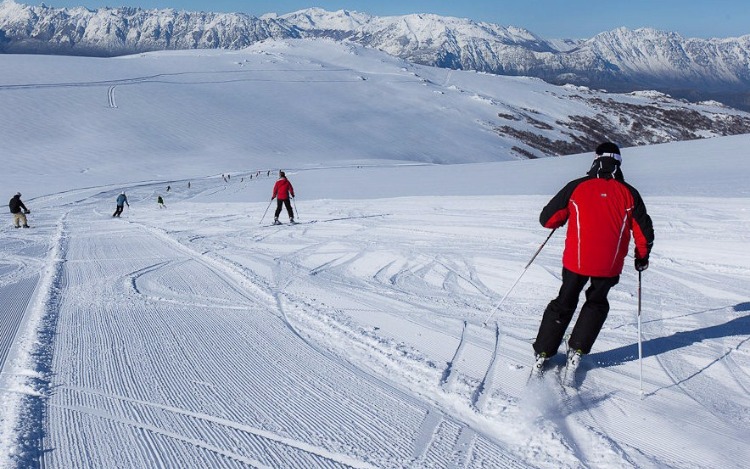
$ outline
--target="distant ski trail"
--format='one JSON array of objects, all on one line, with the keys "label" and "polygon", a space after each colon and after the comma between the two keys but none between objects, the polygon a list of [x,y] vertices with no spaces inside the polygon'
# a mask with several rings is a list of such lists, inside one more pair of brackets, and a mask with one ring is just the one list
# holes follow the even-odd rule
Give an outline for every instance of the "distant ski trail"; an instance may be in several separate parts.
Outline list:
[{"label": "distant ski trail", "polygon": [[115,100],[115,91],[116,85],[115,85],[108,87],[108,104],[110,108],[116,108],[118,107]]},{"label": "distant ski trail", "polygon": [[[228,83],[250,81],[270,81],[279,82],[279,79],[253,78],[249,77],[264,70],[224,70],[222,71],[180,72],[170,73],[164,73],[127,78],[95,81],[61,82],[57,83],[11,84],[0,85],[0,91],[7,90],[20,90],[80,87],[96,87],[110,85],[110,90],[116,85],[130,85],[142,83],[155,83],[195,85],[217,83]],[[207,80],[179,81],[174,79],[191,76],[226,75],[237,75],[235,74],[245,75],[247,78],[242,78],[218,80]],[[294,69],[286,70],[286,73],[298,72],[328,74],[346,72],[351,72],[351,69],[342,68],[330,69]],[[338,80],[320,80],[300,79],[299,82],[318,82],[333,83],[340,82],[357,83],[362,80],[350,78]],[[293,82],[297,80],[287,80]]]}]

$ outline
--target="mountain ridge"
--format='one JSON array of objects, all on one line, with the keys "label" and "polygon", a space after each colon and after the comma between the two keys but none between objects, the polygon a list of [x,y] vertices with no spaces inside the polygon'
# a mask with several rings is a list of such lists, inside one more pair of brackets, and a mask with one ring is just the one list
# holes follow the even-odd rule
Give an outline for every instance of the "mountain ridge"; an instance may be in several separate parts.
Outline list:
[{"label": "mountain ridge", "polygon": [[618,28],[581,40],[547,40],[525,29],[431,14],[415,14],[399,16],[376,16],[347,10],[329,11],[313,8],[281,15],[273,13],[257,17],[242,13],[192,12],[174,9],[106,8],[91,10],[81,7],[64,9],[45,6],[29,6],[7,0],[0,5],[0,52],[97,56],[114,56],[160,50],[185,49],[240,49],[265,39],[327,38],[352,41],[418,64],[515,76],[534,76],[554,84],[576,84],[618,92],[652,89],[693,101],[713,99],[750,111],[750,34],[736,38],[710,39],[684,38],[677,33],[645,28],[633,30]]}]

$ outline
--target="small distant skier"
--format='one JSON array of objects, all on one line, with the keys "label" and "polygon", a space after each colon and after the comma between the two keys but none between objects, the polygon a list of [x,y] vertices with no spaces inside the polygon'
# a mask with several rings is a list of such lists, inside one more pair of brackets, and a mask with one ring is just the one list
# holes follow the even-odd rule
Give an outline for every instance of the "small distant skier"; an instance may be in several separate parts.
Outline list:
[{"label": "small distant skier", "polygon": [[166,208],[165,204],[164,206],[164,201],[161,195],[158,195],[157,200],[158,206],[159,204],[160,209],[162,208]]},{"label": "small distant skier", "polygon": [[22,193],[18,192],[10,199],[9,204],[10,213],[13,214],[15,228],[29,228],[26,215],[30,213],[30,211],[24,204],[21,200],[21,194]]},{"label": "small distant skier", "polygon": [[533,348],[535,352],[535,371],[541,374],[545,361],[556,354],[577,307],[580,293],[586,284],[590,282],[585,301],[568,341],[567,365],[566,376],[573,376],[582,356],[589,353],[607,317],[609,309],[608,293],[619,281],[632,234],[634,239],[634,267],[639,272],[647,269],[654,238],[652,221],[637,190],[625,182],[621,168],[622,159],[619,146],[606,141],[597,147],[592,166],[585,177],[571,181],[549,201],[540,214],[540,222],[544,227],[554,229],[568,223],[563,256],[562,284],[558,296],[549,303],[544,312]]},{"label": "small distant skier", "polygon": [[167,193],[168,192],[171,190],[171,186],[169,184],[166,189]]},{"label": "small distant skier", "polygon": [[116,209],[112,216],[115,217],[120,217],[126,204],[129,208],[129,203],[126,196],[125,192],[121,192],[118,196],[116,200]]},{"label": "small distant skier", "polygon": [[281,224],[278,219],[282,209],[282,205],[285,206],[290,219],[290,223],[295,223],[294,219],[294,215],[290,201],[290,198],[295,198],[294,190],[291,184],[286,177],[284,171],[279,171],[279,177],[274,186],[272,194],[272,201],[275,197],[277,200],[277,206],[273,224],[276,225]]},{"label": "small distant skier", "polygon": [[187,185],[188,189],[192,188],[191,187],[191,182],[189,181]]}]

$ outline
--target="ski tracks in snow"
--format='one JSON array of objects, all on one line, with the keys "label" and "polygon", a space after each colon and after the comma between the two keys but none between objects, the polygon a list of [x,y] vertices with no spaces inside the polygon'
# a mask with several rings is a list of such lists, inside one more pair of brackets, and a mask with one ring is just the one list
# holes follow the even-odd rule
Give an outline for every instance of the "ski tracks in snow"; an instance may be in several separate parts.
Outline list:
[{"label": "ski tracks in snow", "polygon": [[[660,311],[647,297],[646,342],[649,396],[643,400],[628,390],[637,381],[630,352],[615,350],[590,357],[601,365],[582,363],[579,390],[564,389],[553,375],[538,388],[526,386],[532,332],[524,308],[537,312],[539,282],[557,283],[556,256],[543,257],[515,292],[513,311],[500,311],[493,330],[476,325],[494,301],[498,268],[483,258],[497,256],[510,267],[499,278],[507,283],[518,257],[501,246],[498,253],[482,239],[450,238],[451,228],[393,220],[403,210],[396,204],[387,218],[341,216],[336,222],[266,231],[233,218],[240,230],[214,239],[206,232],[133,220],[92,219],[86,198],[78,199],[54,236],[56,253],[44,256],[51,267],[39,281],[37,298],[24,308],[44,312],[43,342],[50,344],[44,353],[33,356],[40,372],[35,407],[25,407],[30,427],[41,429],[24,449],[26,462],[61,467],[104,467],[116,461],[139,467],[209,466],[298,467],[525,467],[531,463],[543,467],[683,465],[687,461],[713,462],[728,467],[746,457],[746,445],[732,426],[748,426],[741,401],[731,419],[720,412],[723,387],[750,388],[746,367],[747,341],[732,331],[746,329],[730,308],[704,310],[728,318],[728,324],[685,335],[697,313],[673,313],[673,304],[700,303],[713,296],[740,302],[736,267],[719,269],[731,281],[723,286],[711,281],[711,275],[689,275],[665,267],[650,288],[675,291],[674,301]],[[662,420],[684,406],[699,410],[700,423],[688,416],[674,425],[692,446],[686,449],[680,439],[655,434],[630,414],[635,410]],[[633,342],[632,324],[621,311],[630,298],[626,286],[612,294],[613,312],[600,344]],[[33,276],[23,276],[22,258],[10,258],[0,266],[0,290],[21,280],[34,284]],[[728,442],[721,451],[701,444],[701,431],[719,435]],[[676,334],[665,341],[652,338],[649,328],[672,326]],[[680,353],[688,344],[706,341],[688,356]],[[714,386],[716,369],[731,379]],[[14,296],[13,311],[24,309],[20,296]],[[484,221],[470,230],[481,235]],[[309,213],[322,220],[331,213]]]},{"label": "ski tracks in snow", "polygon": [[116,103],[115,97],[115,93],[116,85],[113,85],[108,88],[108,106],[111,108],[115,109],[118,107]]},{"label": "ski tracks in snow", "polygon": [[132,467],[222,467],[230,461],[252,467],[403,467],[415,464],[433,466],[450,462],[451,467],[466,467],[469,461],[481,461],[492,466],[512,466],[513,457],[470,428],[396,386],[326,351],[297,329],[286,316],[286,307],[298,308],[295,297],[282,292],[290,283],[268,284],[244,268],[210,253],[199,253],[160,230],[124,220],[96,219],[79,223],[91,210],[75,209],[60,232],[59,258],[51,277],[45,317],[49,324],[41,333],[46,352],[35,359],[49,381],[33,406],[22,413],[30,428],[39,431],[24,450],[26,463],[62,467],[106,467],[122,464]]},{"label": "ski tracks in snow", "polygon": [[[495,344],[488,367],[482,379],[472,394],[471,405],[479,412],[485,411],[494,387],[497,366],[502,358],[498,359],[500,339],[500,332],[499,325],[495,324]],[[458,374],[453,365],[458,363],[463,360],[468,340],[467,334],[468,328],[468,322],[464,320],[464,324],[459,344],[451,360],[448,364],[441,379],[441,386],[447,392],[453,392]]]},{"label": "ski tracks in snow", "polygon": [[[262,360],[246,370],[230,356],[251,357],[239,353],[237,346],[247,346],[254,351],[274,356],[273,327],[262,350],[253,345],[259,338],[240,326],[233,345],[225,349],[222,338],[207,342],[199,337],[207,332],[222,334],[222,323],[235,324],[229,317],[219,317],[219,326],[194,314],[195,306],[202,303],[189,297],[210,298],[211,292],[219,298],[234,298],[235,308],[204,304],[202,315],[264,314],[262,305],[269,301],[257,292],[248,298],[245,292],[253,290],[225,268],[215,268],[218,261],[204,258],[150,230],[129,226],[135,235],[104,229],[103,234],[114,233],[125,248],[111,258],[122,258],[124,266],[120,273],[99,286],[99,292],[115,302],[103,315],[88,315],[88,325],[78,321],[76,329],[91,330],[111,358],[110,363],[89,370],[80,368],[75,374],[62,372],[50,405],[51,439],[63,448],[91,447],[95,457],[91,462],[81,459],[81,455],[60,450],[50,454],[54,465],[75,467],[109,465],[116,449],[89,438],[88,433],[70,432],[69,428],[92,428],[91,433],[117,433],[124,442],[132,440],[133,448],[142,448],[129,455],[132,466],[150,466],[149,459],[162,455],[181,454],[167,449],[175,445],[190,448],[179,457],[185,460],[160,460],[162,465],[212,466],[225,457],[253,467],[302,466],[337,464],[354,467],[373,467],[357,459],[302,441],[312,428],[306,400],[287,399],[290,390],[280,377],[263,379],[260,375],[291,371],[292,367],[264,364]],[[75,267],[66,273],[71,288],[79,289],[84,301],[74,301],[69,313],[86,311],[88,302],[85,285],[108,268],[104,265],[87,266],[87,259],[105,257],[91,254],[106,251],[106,237],[94,232],[90,239],[74,241],[74,258],[67,261]],[[275,424],[276,432],[257,430],[257,426],[239,424],[244,418],[234,412],[238,407],[250,415],[269,416],[258,420],[261,427],[274,421],[280,397],[304,431],[295,438],[272,436],[283,430]],[[94,363],[107,360],[97,351],[85,351],[87,346],[68,343],[57,347],[76,346],[79,356],[89,356]],[[149,435],[149,447],[139,445],[136,436],[144,432]],[[277,399],[253,398],[254,392],[277,393]],[[234,385],[222,387],[219,376],[233,376]],[[229,416],[223,419],[190,409],[204,409]],[[181,272],[178,266],[192,262],[191,268]],[[58,349],[60,357],[71,356],[70,352]],[[70,341],[72,337],[63,332],[61,342]],[[251,385],[249,380],[263,382],[263,386]],[[271,316],[262,319],[272,323],[276,320]],[[135,257],[126,255],[125,251],[140,254]],[[340,425],[345,428],[351,424],[341,420]],[[183,304],[175,299],[180,297],[188,299]],[[212,359],[201,355],[217,353]],[[215,362],[216,369],[205,368]],[[320,431],[312,431],[313,440]],[[133,396],[124,401],[119,396]],[[271,407],[256,408],[266,403]],[[133,269],[138,263],[146,266]]]},{"label": "ski tracks in snow", "polygon": [[441,380],[441,385],[446,392],[452,392],[454,388],[458,373],[454,371],[454,364],[457,364],[461,358],[467,342],[467,336],[468,322],[464,321],[460,340],[455,352],[443,373]]},{"label": "ski tracks in snow", "polygon": [[[309,264],[306,259],[319,257],[318,252],[327,250],[326,243],[308,242],[307,246],[277,260],[276,279],[294,279],[294,283],[305,283],[297,288],[309,294],[317,289],[314,284],[337,295],[356,298],[356,302],[370,307],[359,309],[350,307],[338,313],[307,299],[286,295],[293,304],[306,304],[307,313],[294,313],[297,321],[304,317],[303,325],[314,317],[330,317],[327,327],[348,329],[347,323],[333,325],[343,319],[345,312],[372,311],[389,314],[387,309],[383,309],[384,303],[391,304],[399,314],[399,321],[405,321],[426,331],[431,327],[427,318],[441,317],[440,308],[425,303],[425,283],[436,284],[453,292],[467,287],[491,300],[489,289],[482,288],[481,283],[473,270],[467,275],[448,265],[456,264],[445,260],[437,262],[408,262],[409,268],[400,267],[386,257],[378,260],[385,265],[376,269],[367,283],[348,275],[352,271],[360,271],[359,265],[368,263],[372,256],[367,250],[348,250],[337,247],[335,256],[322,256],[320,262]],[[508,415],[515,414],[517,404],[514,397],[520,387],[518,377],[523,366],[511,364],[500,346],[502,336],[498,324],[491,331],[464,320],[456,349],[439,379],[439,385],[446,394],[431,396],[429,389],[420,389],[418,394],[437,407],[424,419],[422,435],[430,435],[429,428],[443,428],[439,422],[447,421],[447,416],[462,423],[456,436],[458,454],[466,455],[474,464],[481,458],[487,436],[484,429],[471,421],[476,418],[492,420],[506,412],[507,433],[512,434],[522,429],[508,421]],[[555,430],[561,443],[554,451],[575,456],[575,442],[568,444],[573,434],[585,435],[588,428],[574,418],[561,430]],[[349,330],[344,341],[330,337],[323,339],[330,343],[346,342],[350,348],[348,355],[362,339],[356,330]],[[535,447],[544,448],[548,434],[525,431]],[[605,441],[600,447],[600,453],[611,456],[610,461],[622,461]],[[457,398],[466,401],[471,411],[467,414],[452,409]],[[419,437],[418,441],[438,441],[445,436]],[[519,448],[513,460],[529,460]],[[442,281],[433,274],[439,269],[446,280]],[[520,339],[508,335],[515,347]],[[421,296],[414,300],[413,291],[421,291]],[[479,374],[480,378],[475,382],[470,376]],[[316,330],[321,326],[312,326],[305,329]],[[389,294],[384,298],[383,285],[387,290]],[[283,289],[290,287],[290,283],[284,283]],[[518,437],[514,435],[509,439],[514,442]],[[481,351],[489,346],[486,355]],[[463,279],[461,285],[454,279]],[[574,457],[569,464],[575,466]],[[568,431],[571,425],[576,431]],[[488,412],[492,402],[492,412]]]}]

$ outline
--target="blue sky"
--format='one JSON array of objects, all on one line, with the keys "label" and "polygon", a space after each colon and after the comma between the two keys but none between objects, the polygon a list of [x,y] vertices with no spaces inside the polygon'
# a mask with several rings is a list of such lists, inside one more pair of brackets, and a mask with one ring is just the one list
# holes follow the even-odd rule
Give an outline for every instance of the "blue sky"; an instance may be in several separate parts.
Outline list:
[{"label": "blue sky", "polygon": [[[224,12],[238,11],[258,16],[269,12],[286,13],[314,6],[333,11],[343,9],[358,11],[381,16],[400,15],[414,13],[432,13],[525,28],[545,38],[588,38],[600,32],[623,26],[630,28],[648,27],[677,32],[686,37],[733,37],[750,34],[750,8],[746,0],[516,0],[509,1],[499,0],[430,1],[392,0],[367,1],[347,0],[338,1],[312,0],[241,1],[237,0],[71,0],[47,0],[44,4],[54,7],[84,6],[91,9],[103,7],[138,6],[145,8],[168,8]],[[32,1],[15,0],[19,3],[38,4]]]}]

